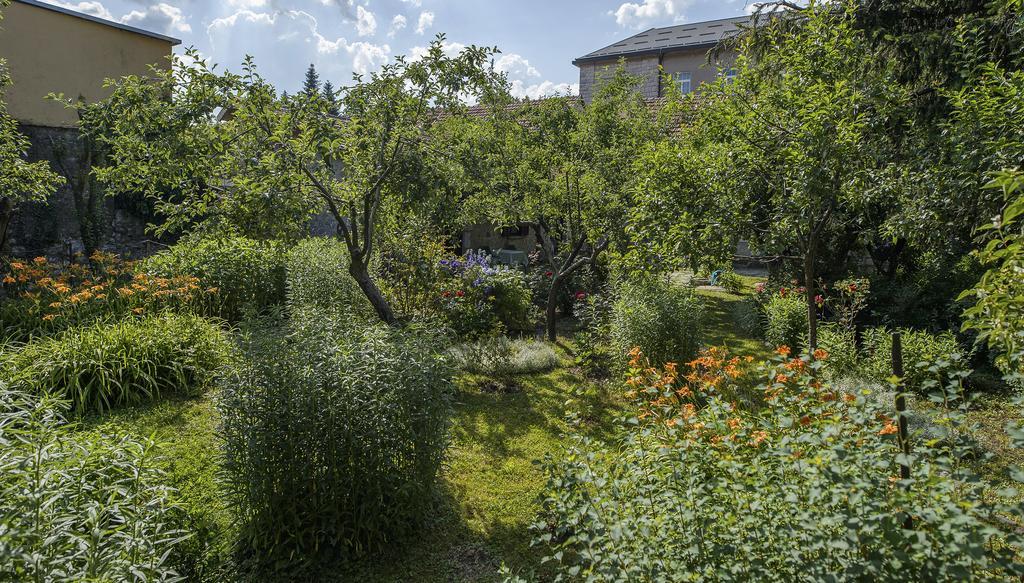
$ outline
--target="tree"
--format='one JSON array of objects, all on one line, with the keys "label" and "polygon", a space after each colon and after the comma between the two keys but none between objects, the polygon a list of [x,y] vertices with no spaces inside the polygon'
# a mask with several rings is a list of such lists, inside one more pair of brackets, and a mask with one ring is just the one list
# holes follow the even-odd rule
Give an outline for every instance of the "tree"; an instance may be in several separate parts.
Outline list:
[{"label": "tree", "polygon": [[320,93],[320,81],[319,76],[315,68],[314,64],[311,63],[306,71],[304,83],[302,92],[308,97],[312,97]]},{"label": "tree", "polygon": [[222,226],[263,236],[297,236],[310,216],[326,207],[337,222],[337,234],[349,252],[349,272],[374,307],[381,321],[396,325],[397,317],[372,277],[370,267],[376,256],[380,229],[391,213],[418,207],[435,192],[421,180],[420,170],[437,154],[428,138],[441,110],[453,118],[465,112],[464,98],[484,93],[493,82],[494,72],[486,66],[495,50],[470,46],[454,57],[443,51],[444,36],[438,35],[422,58],[411,60],[401,57],[366,78],[356,75],[353,85],[340,91],[344,120],[329,114],[330,105],[318,94],[279,99],[273,87],[259,76],[251,59],[246,60],[242,75],[216,73],[192,51],[168,71],[154,70],[155,80],[127,77],[113,83],[113,95],[103,105],[102,124],[109,165],[95,171],[107,188],[145,193],[158,199],[158,208],[167,218],[161,230],[179,230]]},{"label": "tree", "polygon": [[546,327],[549,340],[556,340],[556,300],[563,286],[573,275],[610,249],[620,252],[628,248],[625,227],[633,162],[649,143],[668,136],[668,106],[655,115],[636,89],[640,81],[619,68],[613,78],[600,89],[592,103],[584,106],[576,97],[553,97],[536,102],[511,100],[506,92],[495,93],[495,99],[487,104],[488,116],[454,132],[465,149],[462,153],[467,162],[465,173],[476,192],[466,206],[470,214],[502,226],[528,224],[540,243],[540,254],[549,272],[550,284],[546,306]]},{"label": "tree", "polygon": [[[20,133],[17,122],[8,113],[5,101],[2,98],[2,90],[12,82],[5,61],[0,58],[0,255],[6,250],[9,236],[9,228],[15,212],[22,203],[44,200],[62,184],[62,179],[50,169],[46,161],[28,162],[25,158],[30,146],[28,138]],[[9,0],[0,0],[0,9],[9,5]]]},{"label": "tree", "polygon": [[328,103],[328,113],[333,116],[337,117],[340,113],[338,102],[338,93],[334,88],[332,83],[329,80],[324,82],[322,92],[323,99]]},{"label": "tree", "polygon": [[769,19],[741,44],[735,83],[723,79],[709,88],[711,101],[698,118],[713,139],[727,146],[729,170],[726,174],[728,204],[739,210],[740,223],[728,226],[730,231],[747,236],[755,249],[767,255],[800,261],[806,293],[809,353],[817,347],[817,283],[819,260],[833,235],[858,222],[863,205],[863,178],[870,161],[866,137],[870,127],[871,89],[886,85],[885,75],[865,69],[863,37],[852,28],[849,18],[850,3],[838,10],[834,3],[811,1],[806,8],[790,7],[788,16]]}]

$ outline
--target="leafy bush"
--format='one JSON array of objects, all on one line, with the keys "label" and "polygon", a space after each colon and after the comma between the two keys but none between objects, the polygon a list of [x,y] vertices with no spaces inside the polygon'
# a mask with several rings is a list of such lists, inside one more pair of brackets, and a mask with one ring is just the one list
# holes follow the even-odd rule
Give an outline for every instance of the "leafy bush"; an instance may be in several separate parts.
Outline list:
[{"label": "leafy bush", "polygon": [[[904,378],[906,389],[913,391],[924,392],[930,380],[945,384],[945,375],[930,369],[933,363],[949,355],[963,352],[954,335],[948,332],[933,334],[927,331],[901,330],[904,367]],[[884,327],[866,329],[863,334],[864,356],[860,372],[867,378],[885,382],[892,374],[892,332]]]},{"label": "leafy bush", "polygon": [[774,347],[787,346],[797,350],[803,345],[802,339],[807,329],[807,307],[801,292],[794,290],[784,290],[779,293],[771,295],[764,305],[765,319],[765,340]]},{"label": "leafy bush", "polygon": [[216,325],[197,316],[165,314],[71,329],[58,336],[35,341],[0,357],[0,372],[17,386],[35,394],[52,393],[68,400],[76,412],[103,411],[119,405],[137,403],[155,398],[164,393],[194,394],[212,384],[215,371],[224,363],[229,345],[222,330]]},{"label": "leafy bush", "polygon": [[749,336],[755,338],[763,338],[765,331],[765,321],[764,307],[757,297],[750,296],[732,304],[732,320],[740,331]]},{"label": "leafy bush", "polygon": [[602,288],[596,292],[579,296],[573,310],[582,328],[574,337],[574,344],[576,363],[588,377],[596,379],[605,379],[611,376],[617,360],[611,342],[611,316],[614,303],[610,289]]},{"label": "leafy bush", "polygon": [[372,316],[372,307],[348,271],[349,257],[344,243],[335,239],[315,238],[302,241],[287,253],[287,302],[290,310],[294,311],[302,307],[307,307],[357,316],[363,320]]},{"label": "leafy bush", "polygon": [[244,340],[245,357],[236,370],[225,378],[219,405],[224,443],[224,480],[240,529],[239,549],[246,564],[264,577],[316,580],[320,569],[334,560],[376,550],[411,531],[431,505],[434,488],[447,443],[453,385],[447,360],[431,350],[436,341],[376,327],[357,332],[335,322],[311,319],[295,324],[285,339],[260,330]]},{"label": "leafy bush", "polygon": [[[611,447],[581,439],[560,461],[547,460],[549,479],[535,542],[546,549],[562,580],[717,581],[878,580],[1017,580],[1024,568],[1019,559],[1024,537],[990,518],[999,514],[1021,517],[1020,508],[995,503],[964,462],[966,432],[951,420],[952,437],[938,444],[915,442],[915,460],[909,481],[898,480],[896,428],[892,413],[859,396],[843,397],[832,388],[820,385],[819,362],[782,358],[755,371],[767,406],[758,410],[736,407],[717,394],[722,374],[702,380],[703,394],[684,394],[698,387],[668,366],[664,371],[647,369],[636,357],[629,384],[640,408],[639,415],[622,423],[627,436]],[[904,528],[908,514],[913,520],[913,531]],[[702,374],[696,368],[684,376]]]},{"label": "leafy bush", "polygon": [[73,264],[66,266],[51,263],[41,256],[31,262],[13,261],[3,287],[8,296],[0,305],[0,336],[21,341],[36,337],[54,334],[71,327],[122,318],[127,315],[173,309],[180,311],[200,311],[211,302],[212,290],[202,289],[197,278],[189,276],[153,277],[135,272],[136,264],[108,254],[95,253],[87,264]]},{"label": "leafy bush", "polygon": [[859,366],[859,356],[856,344],[856,332],[839,324],[830,322],[821,324],[818,329],[818,347],[828,353],[825,369],[832,378],[836,378],[856,374]]},{"label": "leafy bush", "polygon": [[284,304],[285,298],[285,267],[286,251],[280,244],[237,237],[219,239],[190,238],[179,242],[170,248],[147,259],[141,269],[150,275],[167,278],[184,275],[198,278],[203,287],[217,290],[216,301],[209,313],[235,322],[252,313],[261,311],[271,306]]},{"label": "leafy bush", "polygon": [[177,527],[176,509],[169,503],[173,492],[165,485],[167,477],[156,466],[152,442],[118,435],[88,435],[74,432],[71,426],[63,426],[66,405],[50,397],[40,397],[12,390],[0,383],[0,546],[0,573],[5,581],[171,581],[177,578],[169,559],[186,534]]},{"label": "leafy bush", "polygon": [[619,288],[612,312],[611,325],[612,344],[622,357],[635,346],[659,362],[684,363],[694,359],[701,344],[703,304],[692,288],[675,285],[663,278],[650,277],[624,283]]}]

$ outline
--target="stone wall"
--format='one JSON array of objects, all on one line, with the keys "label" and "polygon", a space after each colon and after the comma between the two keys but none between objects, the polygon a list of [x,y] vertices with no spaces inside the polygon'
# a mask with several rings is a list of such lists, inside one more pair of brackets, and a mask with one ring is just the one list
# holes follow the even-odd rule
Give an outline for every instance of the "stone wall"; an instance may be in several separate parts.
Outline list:
[{"label": "stone wall", "polygon": [[[74,176],[83,171],[80,156],[81,149],[77,129],[22,125],[19,130],[30,139],[32,146],[29,153],[30,161],[47,160],[54,171],[65,176],[68,182],[45,202],[24,204],[15,213],[10,229],[10,252],[17,257],[45,256],[57,259],[67,259],[68,253],[79,253],[83,248],[78,220],[68,174]],[[103,234],[101,249],[124,256],[139,257],[157,249],[160,245],[153,236],[146,233],[146,225],[150,221],[142,201],[130,196],[119,196],[106,199],[104,205]]]}]

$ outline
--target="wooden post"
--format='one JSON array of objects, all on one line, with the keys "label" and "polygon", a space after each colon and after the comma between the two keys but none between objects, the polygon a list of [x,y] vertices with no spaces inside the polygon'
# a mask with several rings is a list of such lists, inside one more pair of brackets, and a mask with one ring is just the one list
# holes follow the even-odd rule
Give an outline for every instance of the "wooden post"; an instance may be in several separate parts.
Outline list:
[{"label": "wooden post", "polygon": [[[910,464],[909,457],[911,452],[910,447],[908,427],[908,420],[906,414],[906,402],[904,378],[904,369],[902,351],[902,340],[900,332],[893,332],[892,337],[892,364],[893,374],[899,379],[896,386],[896,407],[898,418],[898,438],[899,446],[904,458],[900,466],[900,475],[902,480],[910,480]],[[904,529],[913,530],[913,519],[908,512],[904,522]]]}]

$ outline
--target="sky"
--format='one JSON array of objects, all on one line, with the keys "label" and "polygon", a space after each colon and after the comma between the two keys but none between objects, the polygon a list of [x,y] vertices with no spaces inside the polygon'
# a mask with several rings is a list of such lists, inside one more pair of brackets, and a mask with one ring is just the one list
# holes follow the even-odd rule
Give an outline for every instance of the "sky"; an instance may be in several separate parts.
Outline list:
[{"label": "sky", "polygon": [[182,39],[178,52],[193,46],[209,61],[236,73],[245,55],[252,55],[261,74],[280,90],[293,92],[301,87],[307,67],[314,63],[322,80],[329,80],[337,87],[350,84],[354,73],[368,74],[398,55],[415,55],[421,52],[438,33],[445,33],[449,49],[454,51],[465,45],[491,46],[500,49],[495,65],[507,73],[517,95],[533,97],[578,91],[578,71],[571,60],[648,28],[742,15],[752,9],[754,0],[468,0],[42,0],[49,3]]}]

